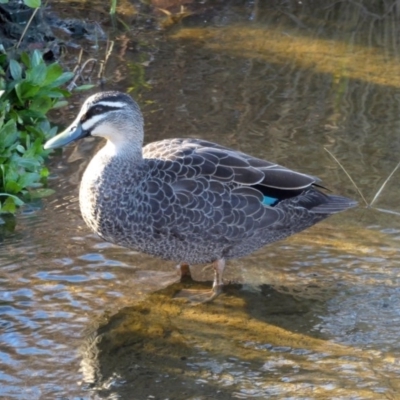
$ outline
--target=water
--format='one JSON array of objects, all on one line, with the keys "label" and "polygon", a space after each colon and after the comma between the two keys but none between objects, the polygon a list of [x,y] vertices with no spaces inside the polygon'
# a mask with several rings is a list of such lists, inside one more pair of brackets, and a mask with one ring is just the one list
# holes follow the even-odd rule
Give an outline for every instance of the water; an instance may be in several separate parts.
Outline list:
[{"label": "water", "polygon": [[[396,399],[399,391],[400,355],[399,253],[400,217],[367,208],[342,170],[323,148],[327,148],[340,160],[369,202],[398,162],[399,100],[398,57],[399,19],[397,3],[302,2],[218,2],[186,3],[191,15],[163,29],[157,28],[163,16],[150,6],[134,3],[139,15],[124,14],[133,31],[116,34],[115,50],[107,65],[108,88],[124,90],[133,89],[144,110],[147,142],[168,137],[198,137],[218,142],[318,177],[335,193],[358,199],[362,207],[336,216],[284,242],[274,244],[246,258],[229,262],[226,273],[227,293],[212,304],[193,308],[171,298],[180,288],[173,265],[101,241],[89,231],[81,219],[77,201],[79,179],[87,163],[101,144],[89,139],[51,158],[51,186],[57,193],[50,198],[33,204],[19,214],[15,230],[4,229],[0,254],[0,305],[2,314],[0,336],[0,398],[12,399],[78,398],[165,399],[249,398],[310,399]],[[377,200],[376,207],[398,211],[397,172]],[[73,99],[75,106],[53,117],[62,124],[71,121],[81,99]],[[198,280],[210,280],[212,272],[198,268],[192,272]],[[91,18],[107,19],[101,5],[90,11]],[[84,5],[73,10],[82,16]]]}]

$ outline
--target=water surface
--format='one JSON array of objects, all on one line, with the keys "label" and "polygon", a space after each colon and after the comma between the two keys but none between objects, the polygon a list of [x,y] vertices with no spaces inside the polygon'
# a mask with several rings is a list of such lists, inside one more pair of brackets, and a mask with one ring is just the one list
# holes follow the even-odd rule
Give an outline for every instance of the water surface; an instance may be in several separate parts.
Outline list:
[{"label": "water surface", "polygon": [[[319,177],[332,192],[358,199],[362,207],[336,216],[288,240],[269,246],[246,258],[230,262],[226,271],[227,293],[213,304],[194,308],[170,299],[181,287],[173,284],[177,278],[174,265],[105,243],[90,232],[81,219],[77,200],[79,180],[88,161],[102,144],[90,139],[72,146],[51,158],[52,177],[49,184],[57,193],[24,209],[18,216],[15,230],[3,232],[0,250],[1,268],[0,397],[21,399],[64,398],[181,399],[232,398],[327,399],[396,399],[399,388],[400,358],[399,249],[400,217],[366,208],[344,172],[323,148],[327,148],[340,160],[369,202],[398,162],[400,82],[398,76],[399,11],[396,3],[374,6],[369,3],[275,2],[240,1],[185,3],[189,15],[176,24],[162,24],[164,16],[152,6],[136,3],[121,16],[131,25],[131,31],[111,31],[116,47],[106,66],[107,89],[131,90],[142,106],[146,122],[146,142],[171,137],[197,137],[215,141]],[[384,189],[375,206],[398,212],[398,172]],[[80,98],[74,98],[71,107],[53,118],[66,125],[78,111]],[[96,5],[89,15],[106,23],[108,10]],[[210,281],[211,270],[194,269],[195,279]],[[84,17],[88,9],[82,3],[73,12]],[[168,9],[176,15],[179,6]],[[63,11],[63,2],[54,6]]]}]

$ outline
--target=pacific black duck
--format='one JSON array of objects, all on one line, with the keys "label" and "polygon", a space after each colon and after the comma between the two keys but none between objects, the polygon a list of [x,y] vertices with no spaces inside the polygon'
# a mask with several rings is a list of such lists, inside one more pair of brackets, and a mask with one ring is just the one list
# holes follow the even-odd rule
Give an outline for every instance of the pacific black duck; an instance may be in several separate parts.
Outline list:
[{"label": "pacific black duck", "polygon": [[222,275],[226,260],[247,255],[265,245],[285,238],[309,227],[333,214],[355,206],[356,202],[341,196],[325,194],[318,185],[316,178],[211,142],[199,139],[168,139],[148,144],[143,148],[143,118],[138,105],[129,95],[114,91],[95,94],[87,99],[74,122],[63,132],[48,141],[45,145],[46,149],[59,147],[87,136],[100,136],[107,139],[105,146],[93,157],[83,176],[80,188],[80,206],[83,217],[88,226],[104,240],[158,257],[177,262],[184,272],[189,264],[213,263],[215,271],[213,290],[209,299],[215,298],[222,291]]}]

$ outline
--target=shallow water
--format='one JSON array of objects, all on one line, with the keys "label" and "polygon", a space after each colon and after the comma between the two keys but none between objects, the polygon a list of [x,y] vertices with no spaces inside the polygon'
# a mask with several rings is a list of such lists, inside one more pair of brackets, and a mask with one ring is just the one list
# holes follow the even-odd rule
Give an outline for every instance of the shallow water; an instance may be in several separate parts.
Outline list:
[{"label": "shallow water", "polygon": [[[163,16],[150,7],[134,3],[140,16],[123,15],[132,25],[132,32],[115,32],[115,49],[106,67],[107,89],[132,89],[144,109],[147,142],[168,137],[199,137],[218,142],[321,178],[333,192],[360,200],[360,208],[333,217],[299,235],[270,246],[249,257],[230,262],[226,271],[227,293],[208,306],[190,307],[183,302],[169,300],[181,288],[173,265],[100,241],[82,222],[77,201],[79,179],[87,163],[101,144],[89,139],[52,156],[50,186],[57,191],[51,198],[32,204],[18,215],[16,230],[3,230],[0,251],[0,305],[2,314],[0,336],[0,397],[24,399],[54,398],[189,399],[273,398],[286,399],[396,399],[400,388],[400,280],[400,217],[366,207],[345,174],[323,148],[329,149],[347,169],[369,202],[398,162],[400,85],[398,78],[399,9],[395,2],[373,7],[370,3],[280,2],[266,6],[256,1],[185,3],[191,14],[178,23],[158,29]],[[399,192],[396,173],[374,205],[379,208],[398,211]],[[79,109],[75,106],[53,117],[61,123],[68,123]],[[212,273],[199,267],[193,270],[196,279],[209,281]],[[106,20],[100,6],[89,14]],[[74,11],[78,14],[86,10],[84,4]]]}]

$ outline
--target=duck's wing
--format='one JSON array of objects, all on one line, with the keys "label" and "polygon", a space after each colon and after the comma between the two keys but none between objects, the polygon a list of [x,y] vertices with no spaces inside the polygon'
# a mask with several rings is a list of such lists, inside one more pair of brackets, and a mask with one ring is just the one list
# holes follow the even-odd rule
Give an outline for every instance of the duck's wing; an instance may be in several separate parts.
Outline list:
[{"label": "duck's wing", "polygon": [[144,147],[143,152],[144,157],[169,161],[177,162],[177,166],[193,167],[198,174],[212,177],[212,179],[224,183],[231,182],[241,186],[257,187],[262,193],[266,191],[276,192],[285,191],[281,195],[285,198],[295,196],[319,180],[314,177],[293,171],[284,167],[208,141],[196,139],[169,139],[152,143]]},{"label": "duck's wing", "polygon": [[[282,216],[280,211],[263,203],[264,197],[261,191],[253,187],[263,182],[265,174],[257,167],[252,166],[246,158],[252,159],[243,153],[239,153],[210,142],[193,139],[172,139],[149,144],[143,148],[143,156],[147,161],[151,175],[147,182],[147,191],[151,196],[151,201],[154,205],[154,212],[161,212],[160,221],[165,223],[167,215],[173,207],[177,205],[175,223],[181,229],[195,229],[192,225],[198,220],[203,233],[213,235],[214,230],[219,232],[216,237],[232,240],[250,235],[254,229],[269,226],[277,222]],[[180,224],[180,215],[190,215],[189,221]],[[263,166],[270,167],[274,165],[266,162]],[[167,208],[161,208],[160,204],[165,204]]]},{"label": "duck's wing", "polygon": [[174,226],[169,229],[182,232],[199,230],[202,236],[217,240],[233,241],[256,235],[259,229],[265,229],[273,225],[279,229],[285,229],[289,232],[291,213],[293,218],[314,220],[313,216],[308,216],[306,209],[326,216],[333,212],[337,212],[349,207],[347,199],[329,196],[312,188],[317,179],[313,177],[290,170],[281,166],[207,141],[194,139],[171,139],[149,144],[143,148],[143,155],[147,162],[151,176],[146,183],[157,227],[167,229],[169,222]]}]

